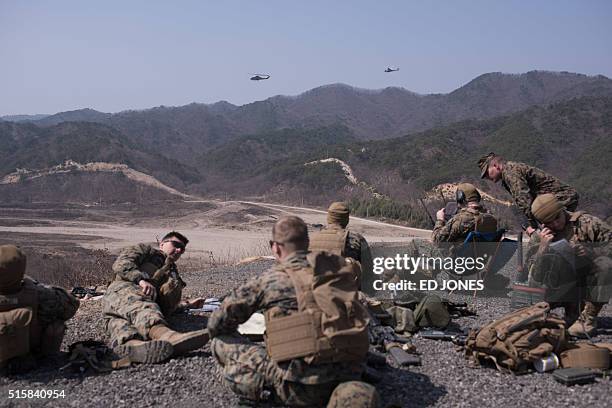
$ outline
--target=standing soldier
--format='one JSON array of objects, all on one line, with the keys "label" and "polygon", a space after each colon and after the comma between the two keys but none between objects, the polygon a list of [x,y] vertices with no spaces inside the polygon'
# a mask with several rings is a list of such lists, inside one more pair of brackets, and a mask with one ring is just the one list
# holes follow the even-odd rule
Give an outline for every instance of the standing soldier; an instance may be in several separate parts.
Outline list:
[{"label": "standing soldier", "polygon": [[[20,249],[12,245],[1,245],[0,250],[0,369],[24,357],[49,355],[59,352],[65,331],[65,321],[73,317],[79,306],[78,300],[61,288],[43,285],[24,275],[26,268],[26,257]],[[24,367],[18,362],[15,366]]]},{"label": "standing soldier", "polygon": [[[211,351],[223,369],[224,378],[232,390],[243,398],[253,401],[273,401],[291,406],[325,406],[337,386],[330,406],[373,406],[377,398],[375,389],[367,384],[351,382],[360,379],[369,345],[367,331],[367,313],[357,299],[357,288],[354,278],[356,266],[345,261],[342,257],[328,253],[311,253],[307,251],[309,243],[307,228],[302,219],[288,215],[278,220],[274,226],[270,243],[273,254],[278,262],[272,268],[238,288],[225,298],[220,309],[214,312],[209,321],[208,328],[211,338]],[[262,310],[266,320],[266,346],[254,343],[236,333],[237,327],[258,310]],[[341,405],[336,398],[367,394],[367,402],[351,401],[351,405]]]},{"label": "standing soldier", "polygon": [[347,229],[350,216],[350,211],[347,205],[342,202],[333,202],[328,209],[327,220],[328,225],[320,231],[313,233],[310,238],[309,251],[325,251],[348,258],[359,262],[361,269],[361,277],[365,276],[369,277],[372,272],[373,262],[370,248],[365,238],[360,234]]},{"label": "standing soldier", "polygon": [[536,196],[547,193],[553,194],[568,211],[575,211],[577,207],[579,196],[575,189],[541,170],[523,163],[508,161],[493,153],[489,154],[480,158],[478,162],[481,172],[481,178],[486,178],[495,183],[501,181],[503,186],[512,196],[516,204],[525,215],[530,225],[526,231],[528,235],[532,234],[538,226],[531,210],[531,205]]},{"label": "standing soldier", "polygon": [[436,222],[432,234],[432,241],[438,244],[442,242],[463,243],[470,232],[477,231],[487,233],[493,233],[497,231],[497,221],[481,204],[481,195],[474,185],[467,183],[462,183],[457,185],[456,196],[456,200],[460,210],[447,222],[445,222],[445,209],[443,208],[436,213]]},{"label": "standing soldier", "polygon": [[[612,230],[608,224],[596,217],[583,212],[569,212],[564,209],[563,203],[552,194],[538,195],[531,207],[532,214],[543,225],[543,229],[537,232],[534,238],[534,244],[538,244],[537,251],[530,275],[537,275],[540,270],[544,269],[542,264],[546,254],[556,254],[551,244],[565,239],[569,242],[574,260],[576,275],[576,285],[585,286],[586,291],[582,295],[583,299],[576,299],[584,303],[584,307],[578,319],[568,330],[571,335],[576,336],[590,335],[594,333],[597,327],[597,316],[603,306],[609,301],[612,294]],[[571,315],[574,308],[578,308],[578,304],[569,302],[565,304],[567,314]],[[554,286],[555,282],[546,282],[547,273],[541,273],[545,285]],[[555,277],[553,281],[564,281]]]},{"label": "standing soldier", "polygon": [[[169,329],[166,319],[180,306],[182,290],[186,285],[179,275],[175,263],[185,251],[189,239],[177,232],[173,231],[163,236],[158,249],[146,244],[140,244],[123,250],[113,265],[113,270],[116,274],[116,280],[109,285],[104,297],[104,313],[107,324],[107,331],[111,338],[111,344],[118,355],[129,357],[132,362],[155,363],[163,361],[173,355],[179,355],[201,347],[209,340],[206,330],[181,333]],[[199,299],[189,304],[182,304],[186,307],[198,307]]]}]

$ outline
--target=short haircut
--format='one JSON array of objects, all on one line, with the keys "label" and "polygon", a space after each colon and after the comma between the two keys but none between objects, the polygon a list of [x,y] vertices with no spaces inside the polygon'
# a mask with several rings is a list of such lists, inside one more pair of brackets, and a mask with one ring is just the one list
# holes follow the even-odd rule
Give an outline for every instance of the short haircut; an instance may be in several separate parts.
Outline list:
[{"label": "short haircut", "polygon": [[186,245],[190,242],[189,241],[184,235],[176,231],[172,231],[168,233],[162,238],[162,242],[174,237],[181,241],[181,242]]},{"label": "short haircut", "polygon": [[282,216],[274,225],[272,231],[272,240],[283,245],[289,250],[307,250],[309,245],[309,240],[307,227],[304,221],[300,218],[296,216]]},{"label": "short haircut", "polygon": [[489,164],[501,164],[505,163],[506,160],[501,156],[497,155],[495,155],[491,160]]}]

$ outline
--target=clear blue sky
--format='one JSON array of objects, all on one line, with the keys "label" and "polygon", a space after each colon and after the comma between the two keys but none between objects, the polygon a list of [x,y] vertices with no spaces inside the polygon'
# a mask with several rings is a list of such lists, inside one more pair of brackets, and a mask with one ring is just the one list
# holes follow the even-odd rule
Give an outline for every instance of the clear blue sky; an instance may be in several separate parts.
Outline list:
[{"label": "clear blue sky", "polygon": [[[612,76],[612,1],[292,1],[288,0],[230,1],[32,1],[0,0],[0,115],[50,113],[87,107],[107,112],[195,102],[211,103],[221,100],[242,104],[279,94],[294,95],[321,85],[338,82],[364,88],[399,86],[420,93],[447,93],[483,73],[495,71],[518,73],[536,69],[574,72]],[[270,73],[271,80],[257,82],[249,80],[249,73]],[[382,72],[387,65],[401,67],[399,72],[388,74]]]}]

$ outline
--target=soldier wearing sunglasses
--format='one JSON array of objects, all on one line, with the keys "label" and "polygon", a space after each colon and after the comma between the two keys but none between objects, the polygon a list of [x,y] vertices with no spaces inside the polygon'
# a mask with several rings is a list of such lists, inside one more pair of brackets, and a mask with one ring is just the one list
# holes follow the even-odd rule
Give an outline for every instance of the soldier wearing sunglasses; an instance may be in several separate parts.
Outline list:
[{"label": "soldier wearing sunglasses", "polygon": [[[116,280],[109,285],[104,297],[104,309],[107,331],[111,339],[111,344],[118,355],[129,357],[132,362],[149,363],[161,362],[174,355],[179,355],[201,347],[208,341],[208,332],[204,330],[182,333],[171,330],[168,326],[166,319],[181,306],[182,290],[186,285],[179,275],[176,263],[184,252],[189,241],[185,236],[173,230],[164,236],[157,247],[146,244],[140,244],[127,248],[122,251],[113,265],[113,270],[116,274]],[[202,299],[182,304],[183,307],[201,307]]]}]

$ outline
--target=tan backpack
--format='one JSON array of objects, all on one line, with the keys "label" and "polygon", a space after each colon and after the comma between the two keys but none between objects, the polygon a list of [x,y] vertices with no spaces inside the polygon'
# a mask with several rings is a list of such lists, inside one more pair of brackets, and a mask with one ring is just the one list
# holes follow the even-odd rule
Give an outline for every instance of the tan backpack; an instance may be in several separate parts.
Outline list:
[{"label": "tan backpack", "polygon": [[549,303],[541,302],[534,305],[518,310],[490,323],[479,330],[470,331],[465,347],[466,358],[474,365],[479,365],[485,360],[491,360],[500,371],[525,372],[533,362],[554,352],[558,355],[567,347],[565,323],[563,319],[551,313]]},{"label": "tan backpack", "polygon": [[288,316],[274,317],[271,309],[264,314],[266,321],[266,348],[273,361],[280,362],[302,357],[307,363],[314,364],[363,360],[369,348],[368,331],[368,312],[358,299],[358,292],[355,277],[357,266],[346,262],[342,257],[326,252],[315,252],[308,255],[308,262],[311,267],[285,270],[295,287],[298,306],[298,312]]}]

